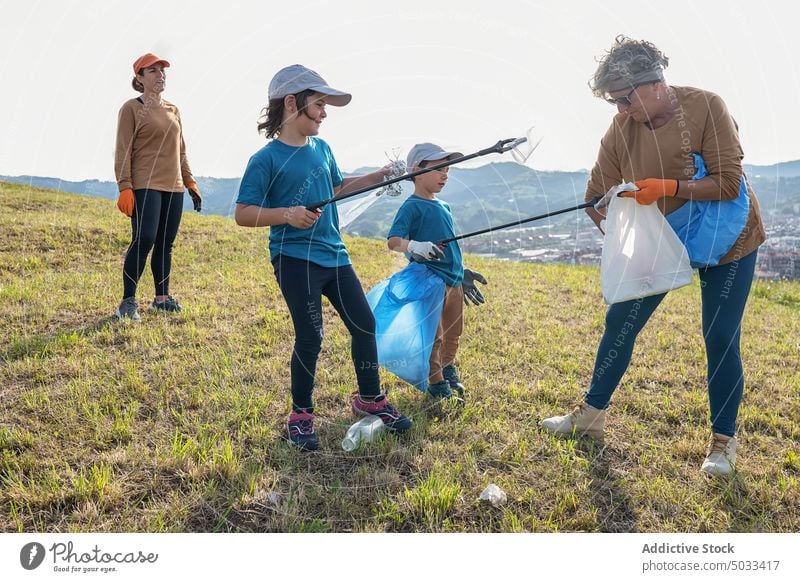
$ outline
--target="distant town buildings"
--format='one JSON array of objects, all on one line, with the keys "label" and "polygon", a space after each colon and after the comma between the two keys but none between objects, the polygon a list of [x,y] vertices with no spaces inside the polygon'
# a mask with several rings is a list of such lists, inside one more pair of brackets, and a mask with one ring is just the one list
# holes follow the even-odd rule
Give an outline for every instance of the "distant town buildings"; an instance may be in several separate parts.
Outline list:
[{"label": "distant town buildings", "polygon": [[766,279],[800,279],[800,212],[795,212],[794,215],[779,217],[772,215],[766,220],[767,240],[759,251],[757,267],[757,276]]},{"label": "distant town buildings", "polygon": [[[602,249],[602,235],[591,225],[578,229],[573,222],[569,233],[568,226],[555,224],[528,228],[500,231],[460,241],[462,251],[487,257],[524,262],[599,265]],[[759,250],[756,274],[758,278],[772,280],[788,279],[800,281],[800,218],[799,213],[782,217],[770,216],[765,222],[768,239]]]}]

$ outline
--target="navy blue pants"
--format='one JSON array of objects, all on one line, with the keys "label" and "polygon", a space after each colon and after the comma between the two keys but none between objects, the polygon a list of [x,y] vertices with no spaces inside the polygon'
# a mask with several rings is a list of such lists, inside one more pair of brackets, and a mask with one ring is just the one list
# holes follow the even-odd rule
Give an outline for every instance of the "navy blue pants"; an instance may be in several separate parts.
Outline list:
[{"label": "navy blue pants", "polygon": [[173,243],[176,238],[182,214],[183,200],[183,192],[168,192],[146,189],[135,190],[135,209],[131,218],[132,230],[132,242],[128,249],[124,263],[123,272],[124,291],[123,298],[135,297],[138,283],[146,265],[148,255],[152,249],[151,267],[155,285],[155,296],[168,295]]},{"label": "navy blue pants", "polygon": [[[757,250],[741,259],[721,266],[700,269],[702,310],[702,326],[707,354],[707,373],[711,423],[714,432],[730,436],[735,434],[737,415],[743,392],[744,381],[740,350],[741,322],[754,275]],[[662,294],[610,305],[606,317],[606,327],[598,349],[591,384],[584,401],[596,408],[605,409],[629,364],[636,337],[666,295]]]},{"label": "navy blue pants", "polygon": [[359,393],[363,396],[377,396],[380,392],[380,386],[375,329],[375,320],[359,280],[352,266],[326,268],[311,262],[278,254],[273,261],[276,278],[291,314],[295,333],[295,342],[291,362],[291,393],[295,410],[313,408],[312,396],[317,361],[323,339],[322,296],[327,297],[340,316],[351,335],[351,355],[357,378]]}]

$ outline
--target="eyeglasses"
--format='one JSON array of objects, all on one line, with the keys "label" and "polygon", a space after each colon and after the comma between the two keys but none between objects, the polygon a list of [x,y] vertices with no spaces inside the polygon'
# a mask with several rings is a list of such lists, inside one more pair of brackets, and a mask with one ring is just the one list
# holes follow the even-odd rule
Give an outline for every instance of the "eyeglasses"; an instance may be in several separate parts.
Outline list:
[{"label": "eyeglasses", "polygon": [[626,95],[620,97],[614,98],[606,98],[606,101],[613,106],[618,106],[629,107],[633,104],[630,99],[631,95],[635,92],[639,85],[637,85]]}]

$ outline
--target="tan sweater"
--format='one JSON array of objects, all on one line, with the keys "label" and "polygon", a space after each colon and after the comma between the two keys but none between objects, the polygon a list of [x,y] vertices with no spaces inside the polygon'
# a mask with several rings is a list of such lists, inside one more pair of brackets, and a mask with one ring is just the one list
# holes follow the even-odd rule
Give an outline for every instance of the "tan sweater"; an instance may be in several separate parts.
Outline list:
[{"label": "tan sweater", "polygon": [[[597,160],[587,185],[586,201],[606,193],[613,185],[650,178],[675,179],[684,180],[691,179],[695,172],[691,152],[699,152],[705,160],[709,176],[719,187],[712,197],[693,199],[734,200],[739,194],[743,154],[736,125],[721,98],[713,93],[690,87],[673,87],[677,101],[677,113],[666,125],[654,130],[622,114],[617,115],[602,140]],[[748,219],[742,233],[728,253],[721,259],[720,264],[725,264],[747,255],[757,248],[766,238],[757,200],[748,182],[750,207]],[[687,202],[682,188],[677,198],[665,198],[657,203],[664,214],[669,214]]]},{"label": "tan sweater", "polygon": [[170,192],[183,192],[187,184],[194,181],[185,150],[180,115],[176,106],[162,99],[159,104],[146,105],[137,99],[132,99],[124,103],[119,113],[115,154],[115,173],[120,191],[130,188],[135,190],[147,188]]}]

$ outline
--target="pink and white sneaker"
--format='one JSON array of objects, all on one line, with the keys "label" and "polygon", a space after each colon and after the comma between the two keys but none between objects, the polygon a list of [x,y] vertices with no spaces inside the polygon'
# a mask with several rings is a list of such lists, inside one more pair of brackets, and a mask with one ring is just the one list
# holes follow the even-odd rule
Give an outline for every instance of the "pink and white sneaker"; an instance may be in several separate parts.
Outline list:
[{"label": "pink and white sneaker", "polygon": [[379,417],[383,422],[387,430],[398,433],[404,432],[411,428],[413,423],[410,419],[402,414],[388,402],[386,394],[383,393],[376,397],[374,401],[363,399],[359,393],[355,391],[352,405],[352,409],[355,415],[360,416],[374,415]]}]

